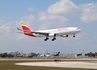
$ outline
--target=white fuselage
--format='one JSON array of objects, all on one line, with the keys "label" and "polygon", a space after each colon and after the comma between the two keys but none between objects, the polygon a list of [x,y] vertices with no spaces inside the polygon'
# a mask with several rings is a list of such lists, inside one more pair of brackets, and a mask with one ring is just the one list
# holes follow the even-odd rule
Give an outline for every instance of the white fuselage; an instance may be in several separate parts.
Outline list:
[{"label": "white fuselage", "polygon": [[[55,33],[57,37],[58,36],[61,36],[62,37],[66,35],[74,35],[82,30],[77,27],[69,27],[67,28],[60,28],[56,29],[44,30],[35,31],[38,32],[49,33],[49,36],[47,37],[53,37]],[[45,37],[45,35],[35,34],[33,33],[35,37]]]}]

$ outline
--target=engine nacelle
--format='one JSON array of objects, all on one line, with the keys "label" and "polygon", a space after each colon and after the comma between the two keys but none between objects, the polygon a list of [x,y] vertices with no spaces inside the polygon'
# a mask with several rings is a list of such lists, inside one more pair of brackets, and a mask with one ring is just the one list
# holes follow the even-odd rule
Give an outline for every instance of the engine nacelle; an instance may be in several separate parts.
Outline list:
[{"label": "engine nacelle", "polygon": [[61,35],[61,37],[68,37],[68,35]]},{"label": "engine nacelle", "polygon": [[50,37],[54,37],[55,34],[54,33],[50,33],[49,35]]}]

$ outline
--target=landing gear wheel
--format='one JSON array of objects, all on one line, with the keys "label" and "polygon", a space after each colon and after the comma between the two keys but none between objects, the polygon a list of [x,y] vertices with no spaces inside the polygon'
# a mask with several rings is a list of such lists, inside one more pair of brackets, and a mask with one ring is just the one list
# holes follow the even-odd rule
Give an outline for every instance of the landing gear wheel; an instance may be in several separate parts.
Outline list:
[{"label": "landing gear wheel", "polygon": [[68,35],[65,36],[68,37]]},{"label": "landing gear wheel", "polygon": [[75,35],[72,36],[75,37]]},{"label": "landing gear wheel", "polygon": [[46,39],[43,40],[46,41],[50,38],[46,38]]},{"label": "landing gear wheel", "polygon": [[56,38],[53,38],[52,41],[56,40]]},{"label": "landing gear wheel", "polygon": [[47,41],[47,39],[44,39],[44,41]]}]

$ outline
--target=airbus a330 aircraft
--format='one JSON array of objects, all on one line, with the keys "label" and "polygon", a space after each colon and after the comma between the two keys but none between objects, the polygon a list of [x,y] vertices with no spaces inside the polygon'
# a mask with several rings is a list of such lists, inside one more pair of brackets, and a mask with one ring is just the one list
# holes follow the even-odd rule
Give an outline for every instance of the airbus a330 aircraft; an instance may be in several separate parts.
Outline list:
[{"label": "airbus a330 aircraft", "polygon": [[21,26],[22,24],[22,29],[17,28],[18,30],[23,32],[25,35],[33,37],[45,37],[44,41],[46,41],[50,38],[48,37],[52,37],[52,41],[56,40],[57,35],[58,36],[63,37],[68,37],[68,35],[73,35],[74,38],[76,36],[74,35],[82,30],[77,27],[70,27],[62,28],[52,29],[46,30],[32,31],[24,22],[20,22]]}]

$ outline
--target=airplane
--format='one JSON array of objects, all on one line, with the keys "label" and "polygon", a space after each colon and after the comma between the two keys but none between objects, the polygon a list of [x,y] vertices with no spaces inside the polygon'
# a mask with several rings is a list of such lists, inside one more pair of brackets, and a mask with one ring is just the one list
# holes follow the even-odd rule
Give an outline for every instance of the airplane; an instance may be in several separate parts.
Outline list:
[{"label": "airplane", "polygon": [[60,52],[58,52],[58,53],[53,56],[59,56]]},{"label": "airplane", "polygon": [[44,30],[32,31],[22,20],[20,23],[22,27],[22,29],[18,28],[17,27],[18,30],[23,32],[25,35],[33,37],[45,37],[44,41],[46,41],[50,38],[48,37],[53,37],[52,40],[53,41],[57,39],[55,38],[59,36],[62,37],[68,37],[68,35],[73,35],[74,38],[75,36],[75,34],[80,32],[82,30],[80,28],[76,27],[70,27],[60,28],[54,29]]}]

